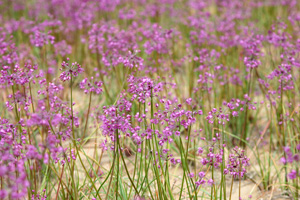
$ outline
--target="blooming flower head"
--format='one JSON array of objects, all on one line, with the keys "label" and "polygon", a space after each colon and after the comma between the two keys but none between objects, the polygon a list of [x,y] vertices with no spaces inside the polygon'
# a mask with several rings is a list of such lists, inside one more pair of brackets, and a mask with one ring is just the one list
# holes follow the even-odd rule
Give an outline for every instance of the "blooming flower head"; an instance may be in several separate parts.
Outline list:
[{"label": "blooming flower head", "polygon": [[84,90],[85,95],[86,94],[89,93],[93,92],[91,93],[101,94],[103,91],[102,87],[103,83],[100,81],[98,81],[94,80],[94,77],[91,77],[89,81],[88,78],[83,79],[80,83],[79,87]]},{"label": "blooming flower head", "polygon": [[67,58],[67,62],[63,61],[61,65],[63,67],[59,70],[63,71],[60,76],[60,78],[63,82],[64,81],[70,80],[72,76],[75,77],[76,77],[81,73],[83,73],[84,69],[76,62],[71,64],[71,66],[70,67],[68,60],[69,62],[69,58]]},{"label": "blooming flower head", "polygon": [[230,154],[228,160],[226,167],[226,168],[224,171],[225,174],[230,173],[232,176],[237,177],[243,177],[246,172],[246,166],[250,165],[249,164],[249,158],[247,158],[244,154],[244,150],[240,148],[236,147],[233,150],[234,153]]},{"label": "blooming flower head", "polygon": [[291,179],[295,179],[297,177],[297,173],[296,170],[292,169],[294,170],[290,170],[292,171],[288,174],[288,178]]},{"label": "blooming flower head", "polygon": [[55,40],[54,36],[50,35],[51,31],[49,31],[46,33],[42,32],[38,30],[34,30],[33,34],[31,35],[30,36],[30,40],[33,45],[37,47],[42,47],[47,44],[49,43],[54,44],[54,38]]}]

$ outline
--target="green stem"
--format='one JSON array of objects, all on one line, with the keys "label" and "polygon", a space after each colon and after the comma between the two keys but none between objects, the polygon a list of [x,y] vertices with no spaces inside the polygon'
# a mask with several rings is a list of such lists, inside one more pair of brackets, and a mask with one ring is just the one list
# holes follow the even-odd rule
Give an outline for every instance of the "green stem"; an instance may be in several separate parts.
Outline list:
[{"label": "green stem", "polygon": [[[73,76],[71,75],[70,89],[71,97],[70,96],[71,102],[70,101],[71,111],[71,117],[72,119],[71,124],[73,144],[76,149],[76,152],[78,156],[78,149],[76,143],[76,141],[74,129],[74,120],[73,103],[73,88],[72,90],[73,82]],[[72,185],[74,192],[75,200],[79,199],[78,198],[78,193],[77,188],[75,182],[74,174],[75,168],[74,170],[75,165],[75,161],[73,161],[73,164],[71,170],[72,183],[73,187]]]},{"label": "green stem", "polygon": [[108,199],[109,192],[111,185],[114,172],[114,166],[116,158],[116,154],[114,150],[114,153],[113,162],[109,173],[106,179],[105,178],[105,182],[104,180],[101,186],[100,184],[99,190],[98,188],[97,195],[100,189],[106,181],[110,175],[110,179],[106,195],[105,199]]},{"label": "green stem", "polygon": [[229,200],[231,200],[232,194],[233,185],[234,177],[232,176],[231,186],[230,189],[230,193]]},{"label": "green stem", "polygon": [[[139,193],[135,185],[134,184],[134,183],[131,178],[128,171],[126,164],[124,159],[123,154],[124,153],[120,152],[121,157],[126,171],[127,175],[129,179],[137,194],[139,195]],[[118,144],[119,148],[120,149],[121,149],[120,144]]]},{"label": "green stem", "polygon": [[87,114],[85,126],[84,131],[82,138],[82,142],[84,140],[86,133],[87,127],[89,116],[91,104],[92,94],[92,92],[90,92],[89,99],[88,109]]},{"label": "green stem", "polygon": [[116,200],[118,199],[118,195],[119,181],[119,150],[120,152],[119,145],[119,137],[118,130],[116,130],[116,136],[117,142],[117,146],[114,147],[116,147],[117,159],[117,175],[116,190]]}]

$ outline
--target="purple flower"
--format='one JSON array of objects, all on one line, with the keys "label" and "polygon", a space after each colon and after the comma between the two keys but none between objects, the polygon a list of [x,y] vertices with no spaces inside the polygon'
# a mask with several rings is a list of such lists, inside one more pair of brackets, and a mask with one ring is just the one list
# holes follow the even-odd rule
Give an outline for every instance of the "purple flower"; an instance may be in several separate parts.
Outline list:
[{"label": "purple flower", "polygon": [[84,90],[84,93],[90,93],[101,94],[103,91],[102,87],[103,83],[100,81],[98,81],[94,80],[94,77],[91,77],[89,81],[87,78],[86,78],[81,81],[79,85],[80,88]]},{"label": "purple flower", "polygon": [[135,196],[133,200],[146,200],[144,197],[136,196]]},{"label": "purple flower", "polygon": [[208,179],[207,184],[210,186],[212,186],[214,183],[213,179]]},{"label": "purple flower", "polygon": [[299,143],[296,147],[297,150],[300,151],[300,145]]},{"label": "purple flower", "polygon": [[232,114],[232,116],[237,117],[238,116],[238,112],[237,111],[233,111]]},{"label": "purple flower", "polygon": [[284,164],[284,165],[288,163],[287,162],[285,158],[283,157],[281,157],[280,160],[280,162]]},{"label": "purple flower", "polygon": [[49,43],[54,44],[54,41],[55,37],[49,34],[52,32],[48,31],[47,33],[42,32],[38,30],[34,30],[32,35],[30,35],[30,40],[33,45],[37,47],[42,47],[47,44]]},{"label": "purple flower", "polygon": [[291,150],[289,149],[291,148],[287,146],[283,148],[285,152],[285,153],[289,153]]},{"label": "purple flower", "polygon": [[198,174],[200,178],[204,178],[205,176],[205,172],[201,172],[203,171],[199,172],[199,174]]},{"label": "purple flower", "polygon": [[61,65],[63,67],[59,70],[64,71],[60,74],[60,78],[62,81],[66,81],[71,79],[71,75],[72,77],[76,77],[80,74],[83,73],[84,70],[83,69],[77,62],[71,64],[71,66],[70,67],[68,62],[69,60],[67,57],[67,62],[63,61]]},{"label": "purple flower", "polygon": [[291,179],[295,179],[297,177],[297,173],[296,170],[290,170],[292,171],[288,174],[288,178]]},{"label": "purple flower", "polygon": [[198,154],[202,154],[203,153],[203,149],[204,148],[200,147],[198,149]]},{"label": "purple flower", "polygon": [[40,113],[34,113],[32,114],[30,119],[28,120],[27,121],[27,125],[30,126],[39,125],[44,126],[48,126],[49,124],[50,117],[47,112],[43,111]]},{"label": "purple flower", "polygon": [[190,173],[189,176],[191,178],[195,177],[194,176],[194,173]]},{"label": "purple flower", "polygon": [[54,44],[55,54],[55,55],[59,55],[63,57],[66,55],[71,54],[72,50],[72,46],[67,44],[65,40],[63,40]]},{"label": "purple flower", "polygon": [[186,102],[189,106],[190,104],[191,106],[192,98],[188,98],[187,100],[186,98]]},{"label": "purple flower", "polygon": [[300,160],[300,155],[299,154],[295,154],[293,157],[293,160],[297,162],[299,162]]}]

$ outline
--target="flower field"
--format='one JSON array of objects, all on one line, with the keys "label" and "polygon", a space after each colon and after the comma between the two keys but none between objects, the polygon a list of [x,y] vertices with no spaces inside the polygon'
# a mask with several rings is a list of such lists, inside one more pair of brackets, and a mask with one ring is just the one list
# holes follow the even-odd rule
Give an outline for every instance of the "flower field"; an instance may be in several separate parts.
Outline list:
[{"label": "flower field", "polygon": [[179,200],[183,199],[200,200],[300,199],[300,2],[296,0],[67,0],[0,0],[0,200],[26,199],[31,200],[108,200]]}]

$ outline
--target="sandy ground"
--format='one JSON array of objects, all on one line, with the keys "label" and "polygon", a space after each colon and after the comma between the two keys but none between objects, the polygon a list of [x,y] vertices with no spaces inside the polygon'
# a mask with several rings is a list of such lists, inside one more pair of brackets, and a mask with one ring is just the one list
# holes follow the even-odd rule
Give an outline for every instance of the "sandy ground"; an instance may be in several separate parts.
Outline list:
[{"label": "sandy ground", "polygon": [[[259,167],[257,166],[252,166],[248,168],[247,178],[245,180],[241,180],[241,195],[242,199],[248,199],[249,195],[253,195],[251,199],[264,200],[275,200],[294,199],[292,198],[283,196],[278,188],[278,187],[272,189],[268,191],[264,191],[262,188],[262,185],[256,170],[254,169]],[[176,185],[180,185],[183,172],[182,167],[179,165],[169,167],[170,181],[175,197],[179,194],[179,190],[177,189]],[[111,160],[111,156],[106,151],[102,156],[100,168],[94,165],[94,170],[103,171],[108,171],[110,166]],[[232,190],[232,200],[239,200],[239,180],[234,180]],[[93,142],[89,142],[84,148],[85,154],[92,158],[95,154],[94,146]],[[78,174],[81,181],[84,181],[86,178],[86,174],[82,167],[81,163],[79,159],[76,160],[77,163],[79,174]],[[127,156],[126,161],[130,175],[133,175],[134,168],[133,164],[129,164],[130,159],[133,163],[135,155],[132,155],[128,157]],[[230,176],[227,176],[226,181],[227,188],[226,188],[228,199],[232,180]],[[86,169],[89,169],[89,164],[87,160],[85,155],[81,152],[81,157]],[[124,169],[123,170],[123,176],[122,180],[126,184],[130,184]],[[183,193],[181,200],[182,199],[189,199],[187,194]],[[215,173],[216,180],[220,179],[220,174]],[[101,155],[101,151],[99,147],[98,152],[98,159]],[[204,187],[203,189],[210,192],[210,188]],[[191,171],[195,171],[194,170],[193,166],[190,166]],[[123,164],[120,158],[121,167]],[[149,174],[149,178],[152,178],[151,174]],[[99,179],[103,181],[105,177]],[[202,195],[202,191],[198,194]],[[95,184],[99,186],[99,183]],[[102,196],[105,197],[104,193]],[[87,186],[88,188],[92,186]]]}]

